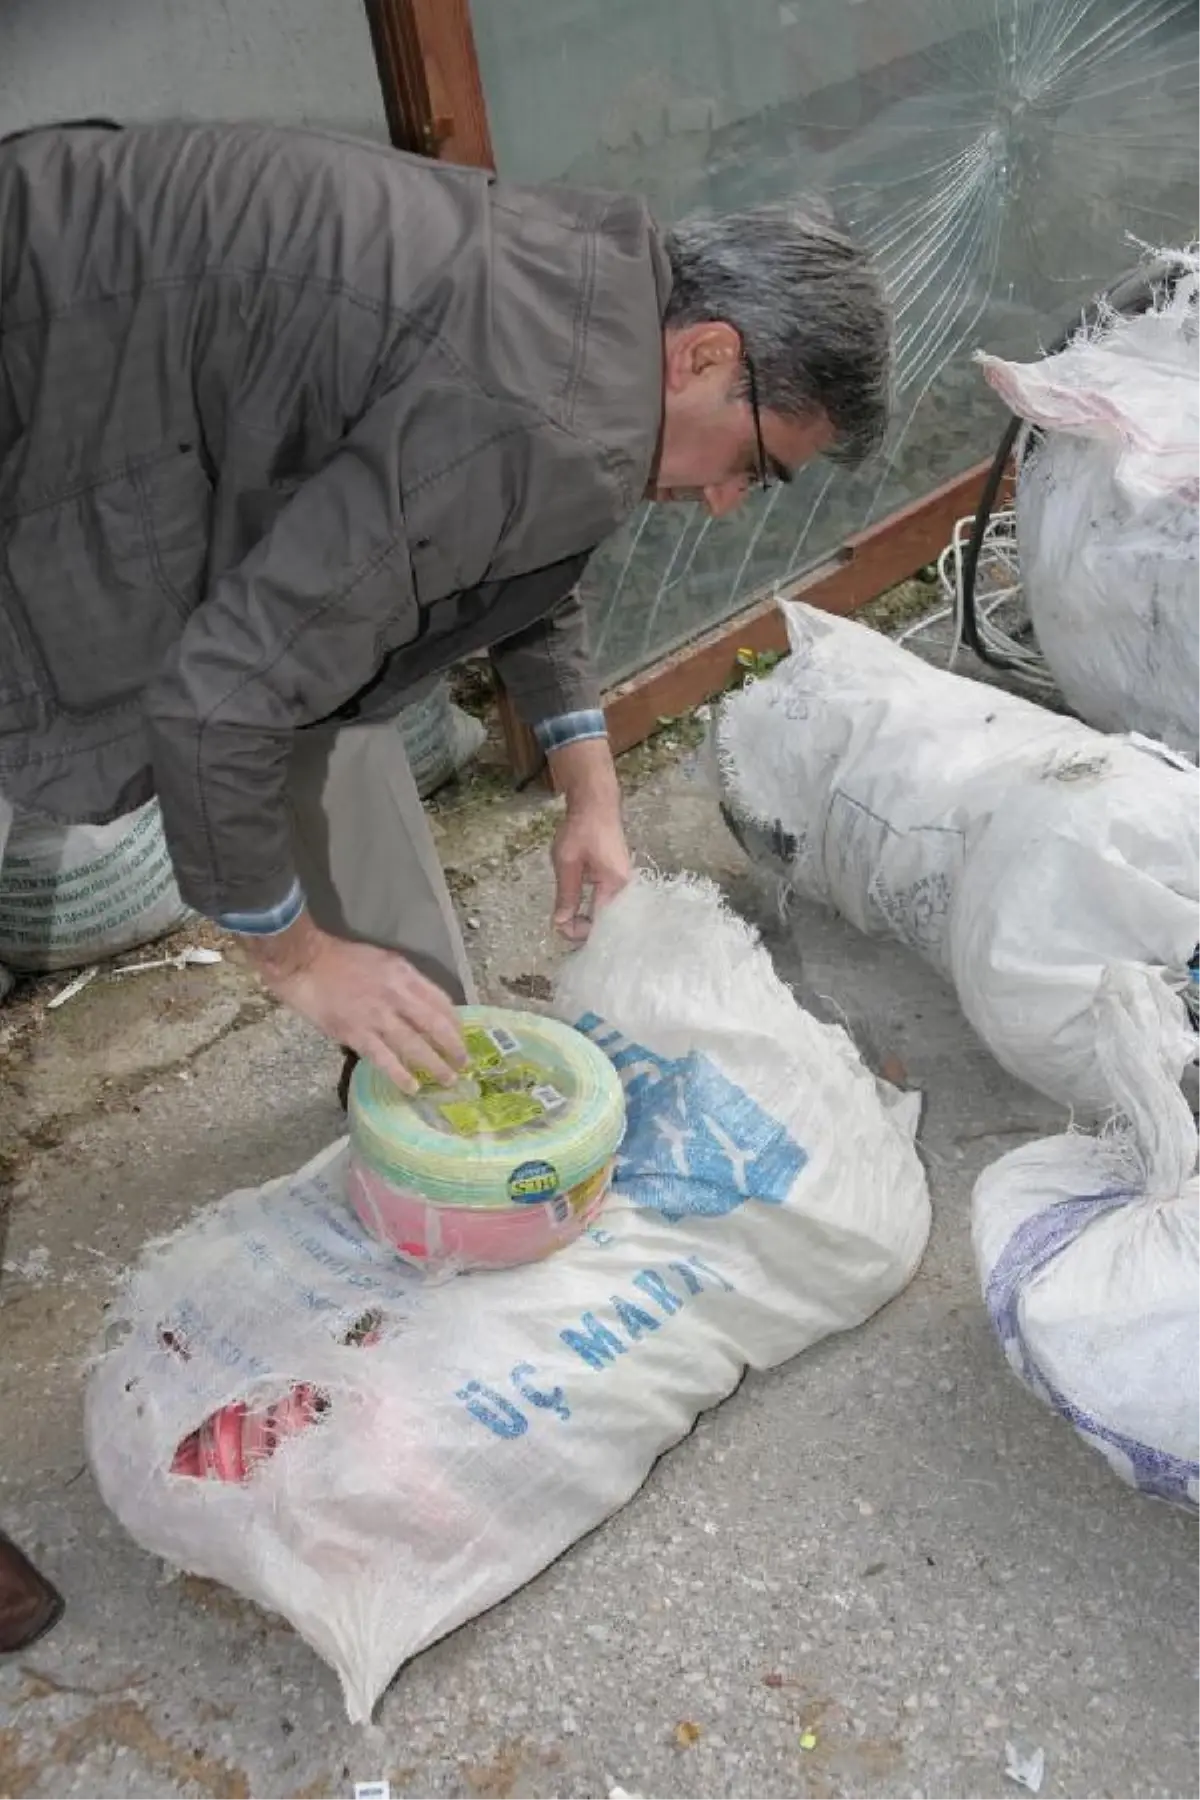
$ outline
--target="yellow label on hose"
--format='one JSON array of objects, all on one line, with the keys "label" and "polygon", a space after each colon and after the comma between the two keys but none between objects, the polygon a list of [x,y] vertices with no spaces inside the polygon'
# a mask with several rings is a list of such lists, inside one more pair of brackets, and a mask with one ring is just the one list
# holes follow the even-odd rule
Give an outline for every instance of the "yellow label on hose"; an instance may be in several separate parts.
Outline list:
[{"label": "yellow label on hose", "polygon": [[514,1130],[540,1119],[545,1115],[545,1108],[525,1092],[483,1092],[479,1098],[444,1103],[437,1109],[457,1135],[466,1137],[491,1132]]},{"label": "yellow label on hose", "polygon": [[468,1073],[477,1076],[499,1067],[504,1060],[502,1052],[495,1042],[491,1034],[481,1028],[468,1027],[463,1035],[469,1058]]},{"label": "yellow label on hose", "polygon": [[545,1110],[541,1103],[525,1092],[494,1092],[484,1094],[477,1104],[491,1130],[509,1130],[518,1128],[543,1117]]}]

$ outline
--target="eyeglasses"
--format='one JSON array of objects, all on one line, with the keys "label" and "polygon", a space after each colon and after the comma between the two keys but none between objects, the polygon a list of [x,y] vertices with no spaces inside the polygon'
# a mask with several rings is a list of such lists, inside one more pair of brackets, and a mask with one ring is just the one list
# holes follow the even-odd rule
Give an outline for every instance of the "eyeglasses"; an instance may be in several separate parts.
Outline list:
[{"label": "eyeglasses", "polygon": [[757,482],[761,489],[766,490],[772,486],[771,474],[768,465],[763,434],[756,375],[753,360],[743,346],[742,354],[747,376],[748,398],[754,425],[757,460]]}]

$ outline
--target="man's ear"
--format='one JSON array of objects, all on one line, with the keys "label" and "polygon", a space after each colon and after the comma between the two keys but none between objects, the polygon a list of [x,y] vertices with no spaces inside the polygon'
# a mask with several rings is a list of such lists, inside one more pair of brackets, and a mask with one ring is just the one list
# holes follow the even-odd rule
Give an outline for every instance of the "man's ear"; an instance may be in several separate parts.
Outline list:
[{"label": "man's ear", "polygon": [[718,375],[735,367],[742,355],[741,339],[737,331],[724,321],[703,321],[684,327],[667,329],[664,341],[664,377],[668,391],[681,392],[696,381]]}]

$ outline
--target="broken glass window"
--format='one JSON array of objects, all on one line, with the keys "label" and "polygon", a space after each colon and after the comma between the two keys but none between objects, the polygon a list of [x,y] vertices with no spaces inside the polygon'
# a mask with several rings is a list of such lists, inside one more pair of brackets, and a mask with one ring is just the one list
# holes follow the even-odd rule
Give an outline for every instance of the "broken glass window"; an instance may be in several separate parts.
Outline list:
[{"label": "broken glass window", "polygon": [[1034,356],[1090,297],[1138,261],[1138,244],[1177,245],[1197,233],[1196,105],[1197,11],[1195,0],[687,0],[473,0],[472,13],[498,164],[513,180],[551,180],[646,193],[660,220],[813,193],[824,196],[877,258],[895,307],[898,357],[895,421],[886,451],[871,468],[852,475],[815,464],[791,486],[752,497],[735,517],[712,524],[697,507],[644,507],[594,559],[583,582],[601,671],[611,684],[829,556],[845,538],[989,456],[1005,419],[970,359],[977,346],[1008,356]]}]

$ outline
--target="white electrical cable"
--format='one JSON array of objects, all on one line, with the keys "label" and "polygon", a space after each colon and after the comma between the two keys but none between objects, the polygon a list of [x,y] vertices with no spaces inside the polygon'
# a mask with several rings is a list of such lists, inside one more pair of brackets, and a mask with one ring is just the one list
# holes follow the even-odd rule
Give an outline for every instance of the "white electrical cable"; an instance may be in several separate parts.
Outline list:
[{"label": "white electrical cable", "polygon": [[[977,565],[975,614],[980,640],[1006,670],[1039,694],[1055,695],[1058,689],[1035,643],[1015,634],[1029,623],[1023,602],[1017,546],[1015,514],[1011,509],[994,513],[986,525]],[[957,520],[950,543],[942,550],[937,563],[939,587],[948,604],[900,632],[896,641],[902,644],[940,623],[953,618],[956,632],[947,667],[953,669],[963,644],[963,561],[974,523],[973,516]]]}]

